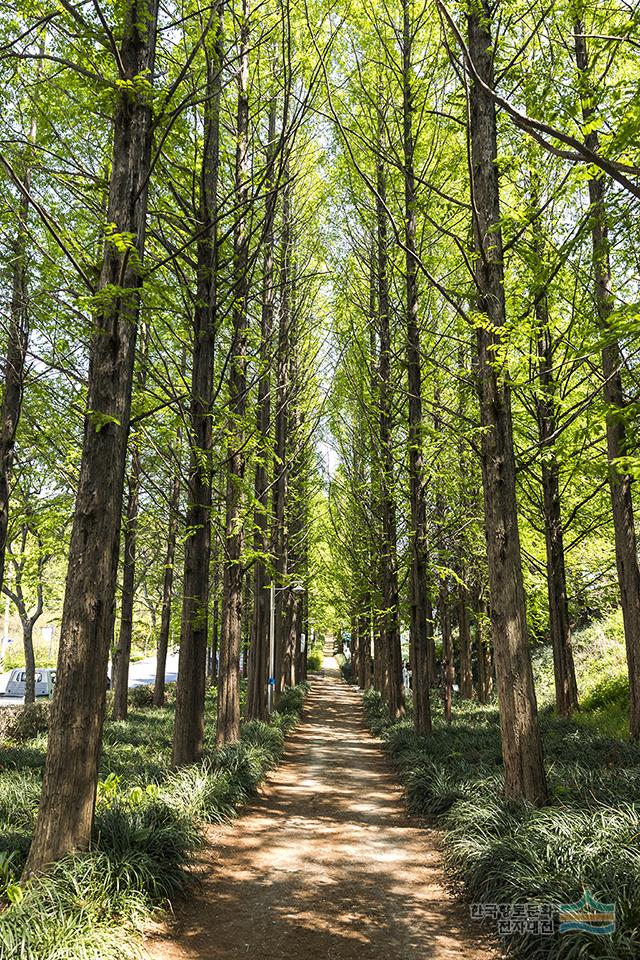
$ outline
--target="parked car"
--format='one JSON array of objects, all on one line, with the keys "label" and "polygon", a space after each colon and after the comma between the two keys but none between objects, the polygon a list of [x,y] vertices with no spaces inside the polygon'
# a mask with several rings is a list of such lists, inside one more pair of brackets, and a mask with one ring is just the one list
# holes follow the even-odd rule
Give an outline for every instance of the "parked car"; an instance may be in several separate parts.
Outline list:
[{"label": "parked car", "polygon": [[[35,673],[35,697],[48,697],[52,696],[56,680],[56,669],[37,669]],[[0,696],[15,698],[20,698],[25,696],[26,683],[26,673],[24,669],[19,668],[12,671],[6,686],[6,690]]]}]

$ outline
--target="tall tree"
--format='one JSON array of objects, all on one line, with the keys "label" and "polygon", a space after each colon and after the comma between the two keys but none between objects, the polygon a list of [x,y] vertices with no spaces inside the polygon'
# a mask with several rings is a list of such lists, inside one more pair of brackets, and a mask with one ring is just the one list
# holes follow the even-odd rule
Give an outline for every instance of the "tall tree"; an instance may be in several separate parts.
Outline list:
[{"label": "tall tree", "polygon": [[133,0],[125,5],[117,62],[123,83],[118,89],[113,125],[113,147],[107,216],[114,229],[106,238],[102,268],[94,304],[94,325],[80,473],[73,524],[60,640],[56,692],[53,703],[42,793],[37,823],[24,874],[39,873],[48,863],[75,849],[86,849],[90,843],[105,706],[107,669],[112,631],[124,477],[144,251],[152,136],[152,83],[154,75],[157,17],[156,0]]},{"label": "tall tree", "polygon": [[216,743],[220,745],[238,740],[240,736],[240,657],[242,637],[244,527],[242,521],[243,498],[242,487],[245,470],[244,440],[247,391],[247,316],[249,241],[248,227],[249,177],[249,63],[250,17],[248,0],[242,0],[239,28],[237,80],[238,89],[236,123],[235,192],[238,211],[234,226],[233,330],[229,364],[229,405],[224,572],[223,583],[223,622],[220,651]]},{"label": "tall tree", "polygon": [[[622,381],[623,358],[617,338],[611,328],[614,300],[605,176],[599,171],[589,177],[589,189],[595,305],[602,332],[603,344],[601,354],[604,398],[607,406],[606,423],[607,448],[609,463],[609,479],[613,516],[616,562],[624,624],[630,688],[630,731],[633,739],[640,739],[640,575],[632,493],[632,476],[620,465],[629,452],[625,413],[626,405]],[[600,148],[596,109],[596,93],[591,74],[584,19],[581,14],[582,4],[577,3],[578,13],[574,28],[575,52],[584,125],[586,131],[585,144],[590,151],[598,152]]]},{"label": "tall tree", "polygon": [[493,88],[494,78],[491,10],[487,0],[473,0],[468,19],[468,48],[474,71],[469,93],[469,129],[471,145],[471,179],[474,216],[475,279],[479,314],[477,329],[479,407],[482,426],[482,464],[486,539],[490,590],[490,606],[498,692],[506,795],[540,804],[547,800],[547,788],[528,640],[517,511],[510,388],[506,375],[499,367],[501,338],[506,322],[506,310],[498,170],[496,107],[486,88]]},{"label": "tall tree", "polygon": [[203,749],[207,651],[211,533],[211,464],[214,337],[218,315],[218,204],[220,149],[220,109],[222,89],[224,26],[224,0],[218,0],[214,22],[208,35],[206,95],[204,109],[204,145],[200,173],[200,220],[203,225],[197,244],[197,291],[193,335],[190,424],[190,462],[187,509],[182,620],[173,745],[173,762],[177,765],[193,763],[201,757]]}]

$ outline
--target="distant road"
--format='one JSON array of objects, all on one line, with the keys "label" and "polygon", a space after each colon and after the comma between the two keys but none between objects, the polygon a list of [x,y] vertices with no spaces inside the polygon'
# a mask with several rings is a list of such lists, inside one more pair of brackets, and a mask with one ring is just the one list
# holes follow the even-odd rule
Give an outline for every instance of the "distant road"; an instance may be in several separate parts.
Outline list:
[{"label": "distant road", "polygon": [[[129,676],[129,687],[153,684],[155,680],[156,664],[156,657],[152,656],[131,664]],[[166,683],[177,680],[178,658],[178,653],[168,656],[165,675]],[[22,699],[0,697],[0,707],[22,704]],[[11,671],[0,674],[0,691],[4,693]]]}]

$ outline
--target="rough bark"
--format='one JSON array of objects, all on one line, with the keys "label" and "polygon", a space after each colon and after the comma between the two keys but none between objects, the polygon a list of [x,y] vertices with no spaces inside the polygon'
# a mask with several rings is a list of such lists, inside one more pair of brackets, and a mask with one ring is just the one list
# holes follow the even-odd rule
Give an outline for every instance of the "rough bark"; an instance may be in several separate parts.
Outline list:
[{"label": "rough bark", "polygon": [[[161,618],[160,630],[158,638],[155,682],[154,686],[153,703],[154,707],[162,707],[165,700],[165,676],[170,634],[172,602],[173,598],[174,570],[178,524],[178,513],[180,505],[181,483],[181,477],[180,464],[178,463],[172,483],[171,493],[168,506],[169,516],[164,567]],[[178,439],[178,449],[180,444]]]},{"label": "rough bark", "polygon": [[114,692],[113,707],[113,720],[125,720],[128,712],[128,682],[133,630],[133,614],[134,610],[137,531],[141,463],[139,446],[135,442],[132,454],[132,460],[128,484],[128,497],[126,517],[124,522],[123,573],[119,638],[114,660],[113,681]]},{"label": "rough bark", "polygon": [[[555,380],[553,370],[553,351],[546,293],[543,289],[535,290],[535,304],[539,389],[536,401],[539,438],[542,451],[542,474],[543,506],[546,552],[546,569],[550,622],[550,633],[553,653],[556,709],[559,715],[569,717],[578,707],[578,695],[571,639],[565,565],[564,536],[561,508],[559,467],[553,446],[553,439],[557,430],[555,391]],[[534,238],[534,247],[542,254],[538,241]]]},{"label": "rough bark", "polygon": [[440,581],[439,596],[439,616],[443,650],[442,673],[442,694],[444,715],[447,723],[452,721],[452,710],[453,688],[455,677],[454,653],[451,620],[450,595],[449,584],[447,576],[442,576]]},{"label": "rough bark", "polygon": [[238,84],[235,174],[235,192],[238,211],[234,227],[234,276],[233,336],[229,364],[229,408],[225,538],[226,542],[223,581],[223,625],[220,648],[220,663],[218,690],[216,742],[218,746],[240,739],[240,657],[242,638],[243,579],[242,555],[244,543],[242,516],[242,487],[245,469],[244,440],[244,420],[246,409],[247,378],[246,374],[248,269],[248,207],[249,173],[248,135],[249,113],[248,85],[249,71],[249,15],[248,0],[243,0],[240,24],[237,80]]},{"label": "rough bark", "polygon": [[268,571],[264,557],[269,545],[268,531],[269,479],[268,463],[271,447],[271,357],[273,346],[273,321],[275,296],[274,273],[274,242],[273,215],[275,207],[274,158],[276,134],[276,101],[274,97],[269,114],[269,141],[267,147],[267,169],[266,188],[268,192],[264,244],[260,371],[257,402],[257,443],[254,494],[256,505],[254,513],[254,548],[257,558],[255,566],[253,634],[249,654],[249,684],[247,696],[247,717],[251,719],[267,719],[267,687],[269,675],[269,621],[270,611]]},{"label": "rough bark", "polygon": [[[481,454],[484,496],[485,527],[491,601],[491,617],[498,691],[506,796],[540,804],[547,801],[547,789],[527,631],[515,486],[515,464],[509,384],[495,362],[501,342],[500,332],[506,321],[506,311],[497,160],[497,138],[495,104],[478,82],[471,82],[469,105],[472,198],[474,213],[475,278],[479,311],[486,320],[477,329],[478,368],[477,381],[481,424],[483,429]],[[468,17],[469,51],[479,78],[492,89],[494,81],[490,9],[487,0],[481,0]]]},{"label": "rough bark", "polygon": [[409,417],[409,474],[411,525],[411,606],[413,679],[414,727],[419,736],[431,733],[429,689],[427,678],[428,657],[426,599],[428,569],[424,461],[423,455],[422,368],[418,311],[418,264],[416,244],[416,198],[414,160],[412,64],[412,43],[413,33],[410,0],[403,0],[402,69],[403,101],[403,122],[404,194],[406,301],[406,345]]},{"label": "rough bark", "polygon": [[[287,430],[290,395],[290,366],[289,361],[291,322],[292,232],[292,186],[289,180],[289,170],[285,164],[284,174],[281,251],[280,256],[280,304],[278,324],[277,368],[276,377],[275,441],[272,538],[276,585],[283,586],[288,568],[288,541],[286,504],[288,499],[289,476],[288,469],[288,443]],[[275,658],[273,677],[275,681],[274,700],[276,704],[282,689],[285,648],[286,608],[283,603],[283,591],[277,591],[275,597]]]},{"label": "rough bark", "polygon": [[[27,262],[29,202],[28,196],[31,184],[31,169],[29,163],[25,163],[21,181],[23,189],[20,194],[16,234],[11,265],[11,295],[7,345],[4,366],[4,391],[0,416],[0,590],[3,584],[9,517],[10,482],[14,456],[15,441],[21,412],[26,359],[29,337],[29,318]],[[35,117],[31,124],[29,139],[32,144],[36,136]]]},{"label": "rough bark", "polygon": [[469,593],[467,588],[461,583],[458,594],[458,614],[460,657],[460,694],[463,699],[473,699],[473,680],[471,656],[471,632],[469,608]]},{"label": "rough bark", "polygon": [[[392,425],[390,309],[388,279],[388,225],[385,207],[386,185],[381,156],[377,164],[377,185],[376,220],[377,242],[376,259],[377,281],[377,322],[379,342],[378,383],[379,429],[381,461],[379,475],[379,495],[382,524],[382,537],[380,560],[382,607],[379,642],[376,646],[376,653],[379,664],[380,691],[387,704],[392,717],[400,717],[404,711],[404,698],[400,638],[396,503],[393,485],[394,461]],[[381,144],[383,128],[381,116],[378,136]]]},{"label": "rough bark", "polygon": [[219,0],[215,28],[216,32],[212,55],[207,58],[207,97],[205,101],[205,139],[200,174],[200,218],[204,227],[197,246],[197,299],[194,314],[190,422],[190,459],[180,646],[173,741],[173,763],[177,766],[195,762],[201,758],[203,749],[207,653],[211,531],[211,407],[213,396],[213,357],[218,308],[217,272],[218,262],[218,244],[217,240],[220,116],[222,86],[223,0]]},{"label": "rough bark", "polygon": [[[621,374],[623,360],[619,344],[611,330],[611,319],[614,303],[612,280],[609,231],[606,202],[606,184],[603,175],[594,174],[589,181],[594,289],[595,304],[604,342],[602,349],[603,394],[607,408],[606,427],[610,490],[612,505],[616,562],[624,627],[630,687],[630,734],[633,739],[640,739],[640,574],[635,527],[631,476],[620,468],[618,461],[629,453],[625,409],[626,405]],[[590,132],[586,135],[586,145],[591,150],[599,150],[599,135],[593,125],[596,117],[595,94],[591,81],[588,51],[584,23],[579,19],[575,25],[575,47],[584,122]]]},{"label": "rough bark", "polygon": [[[33,840],[25,868],[27,877],[75,849],[86,849],[90,843],[105,706],[107,668],[113,625],[115,589],[135,350],[147,208],[147,188],[151,150],[151,100],[147,87],[130,84],[120,89],[114,117],[113,150],[107,221],[133,237],[133,250],[124,251],[107,238],[94,314],[96,333],[91,344],[87,404],[79,479],[71,538],[59,652],[56,690],[53,702],[42,796]],[[125,80],[144,75],[148,84],[153,82],[157,9],[154,1],[136,0],[126,6],[119,56]]]},{"label": "rough bark", "polygon": [[[126,516],[124,522],[123,571],[119,638],[115,657],[113,675],[114,696],[113,705],[113,720],[126,720],[128,708],[128,682],[133,633],[138,516],[141,475],[141,459],[140,438],[137,434],[132,437],[131,465],[128,481],[128,495]],[[145,326],[141,338],[141,348],[139,352],[139,367],[137,389],[143,394],[146,384],[147,353],[149,330]]]}]

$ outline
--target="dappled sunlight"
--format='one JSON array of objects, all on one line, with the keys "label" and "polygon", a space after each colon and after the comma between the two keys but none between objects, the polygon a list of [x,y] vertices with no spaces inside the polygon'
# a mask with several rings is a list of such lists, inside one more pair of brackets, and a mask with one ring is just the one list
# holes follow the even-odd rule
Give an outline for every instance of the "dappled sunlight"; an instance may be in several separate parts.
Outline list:
[{"label": "dappled sunlight", "polygon": [[283,764],[271,777],[262,795],[236,824],[208,828],[210,844],[199,865],[200,886],[193,901],[180,910],[170,928],[149,932],[148,943],[154,960],[176,960],[255,957],[265,960],[328,958],[335,960],[407,960],[411,958],[489,958],[492,954],[468,925],[465,908],[452,900],[444,888],[440,857],[429,832],[407,817],[400,792],[379,745],[364,728],[359,695],[339,679],[335,661],[325,657],[325,677],[313,679],[302,723],[290,738]]}]

